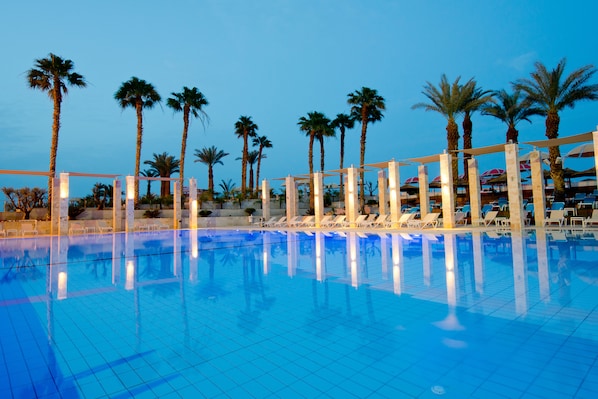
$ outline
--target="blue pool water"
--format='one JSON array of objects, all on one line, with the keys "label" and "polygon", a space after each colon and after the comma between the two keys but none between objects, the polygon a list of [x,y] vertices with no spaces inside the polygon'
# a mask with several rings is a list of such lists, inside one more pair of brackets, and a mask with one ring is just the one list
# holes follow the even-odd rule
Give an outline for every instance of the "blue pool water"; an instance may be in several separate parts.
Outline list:
[{"label": "blue pool water", "polygon": [[199,398],[441,398],[598,398],[598,242],[594,233],[537,230],[522,236],[480,232],[464,234],[391,234],[218,231],[185,231],[0,240],[0,398]]}]

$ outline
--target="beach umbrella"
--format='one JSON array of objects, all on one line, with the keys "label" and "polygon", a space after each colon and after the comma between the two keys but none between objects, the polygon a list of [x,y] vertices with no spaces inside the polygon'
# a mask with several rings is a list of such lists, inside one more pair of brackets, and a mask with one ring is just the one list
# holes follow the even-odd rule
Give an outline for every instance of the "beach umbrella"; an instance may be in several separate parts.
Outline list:
[{"label": "beach umbrella", "polygon": [[565,156],[566,157],[578,158],[581,157],[593,157],[594,155],[594,147],[593,143],[586,143],[581,145],[577,146],[569,151]]},{"label": "beach umbrella", "polygon": [[480,177],[487,178],[496,177],[501,175],[505,173],[505,171],[504,169],[496,168],[492,168],[494,169],[490,169],[481,174]]},{"label": "beach umbrella", "polygon": [[529,163],[525,163],[521,162],[520,165],[520,172],[527,172],[531,171],[531,165]]},{"label": "beach umbrella", "polygon": [[405,180],[404,184],[418,184],[419,182],[419,178],[418,176],[414,176]]},{"label": "beach umbrella", "polygon": [[580,171],[573,173],[572,177],[574,178],[583,177],[596,177],[596,169],[597,168],[593,167],[582,171]]},{"label": "beach umbrella", "polygon": [[419,188],[415,186],[408,184],[404,184],[404,185],[400,187],[400,191],[405,192],[409,194],[414,194],[418,192],[419,192]]}]

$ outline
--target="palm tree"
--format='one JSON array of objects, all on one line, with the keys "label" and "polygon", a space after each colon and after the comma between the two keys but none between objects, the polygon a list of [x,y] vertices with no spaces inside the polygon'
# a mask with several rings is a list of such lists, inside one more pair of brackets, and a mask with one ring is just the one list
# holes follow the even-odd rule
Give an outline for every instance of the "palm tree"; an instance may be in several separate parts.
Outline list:
[{"label": "palm tree", "polygon": [[[159,176],[158,172],[154,169],[144,169],[146,170],[140,172],[140,175],[146,177],[150,178],[157,177]],[[146,196],[148,199],[151,195],[151,184],[152,180],[147,180],[147,189]]]},{"label": "palm tree", "polygon": [[510,142],[517,143],[519,133],[515,126],[521,121],[526,121],[531,123],[530,116],[541,114],[541,109],[532,107],[530,103],[523,98],[521,90],[515,90],[512,94],[503,89],[492,93],[497,102],[495,103],[485,104],[482,108],[482,115],[488,115],[496,118],[507,124],[508,128],[506,134],[506,143]]},{"label": "palm tree", "polygon": [[[464,116],[462,124],[463,130],[463,149],[472,149],[472,139],[473,125],[471,119],[471,115],[476,111],[480,110],[483,105],[494,102],[491,91],[485,91],[478,87],[475,80],[471,79],[461,88],[464,100],[463,109]],[[472,155],[464,153],[463,160],[465,181],[468,181],[468,160]]]},{"label": "palm tree", "polygon": [[[463,106],[465,99],[459,82],[461,77],[457,77],[454,82],[450,84],[445,74],[442,74],[439,86],[435,87],[432,83],[426,82],[423,93],[430,101],[430,103],[418,103],[412,106],[412,109],[422,108],[426,111],[434,111],[439,113],[447,119],[447,124],[446,128],[447,134],[447,143],[448,151],[452,153],[458,149],[459,131],[455,119],[459,114],[463,112]],[[458,160],[455,156],[452,163],[453,177],[455,181],[458,179]],[[469,81],[465,85],[469,85]]]},{"label": "palm tree", "polygon": [[323,125],[321,129],[317,133],[317,138],[320,144],[320,170],[323,171],[325,170],[325,157],[324,138],[329,137],[335,137],[335,131],[331,124],[330,120],[328,124]]},{"label": "palm tree", "polygon": [[[161,178],[170,178],[171,175],[179,172],[180,161],[175,158],[174,156],[170,155],[166,152],[160,154],[153,153],[153,160],[147,160],[143,163],[149,165],[152,169],[156,171]],[[161,181],[160,197],[165,197],[170,196],[170,181]]]},{"label": "palm tree", "polygon": [[261,160],[267,157],[263,153],[264,148],[273,148],[271,141],[265,136],[259,136],[254,138],[252,142],[253,146],[258,146],[258,151],[259,153],[257,162],[256,179],[256,191],[258,191],[259,182],[261,167]]},{"label": "palm tree", "polygon": [[[136,159],[135,162],[135,176],[139,176],[140,168],[141,152],[143,128],[143,108],[150,109],[157,103],[161,102],[161,97],[155,89],[153,85],[143,80],[133,76],[129,81],[123,82],[113,97],[119,102],[122,109],[130,107],[136,109],[137,121]],[[134,203],[137,204],[139,195],[139,183],[137,179],[135,181],[135,192]]]},{"label": "palm tree", "polygon": [[52,198],[52,180],[55,176],[57,151],[60,125],[61,105],[63,98],[68,92],[67,86],[86,87],[86,83],[83,76],[72,71],[74,67],[74,63],[70,60],[62,58],[54,54],[50,53],[47,58],[43,58],[35,60],[35,66],[27,74],[28,83],[30,88],[37,89],[48,93],[48,95],[53,102],[53,119],[49,169],[50,175],[48,181],[48,202],[50,205]]},{"label": "palm tree", "polygon": [[[357,120],[361,121],[360,157],[360,169],[361,167],[360,178],[361,182],[364,182],[364,173],[363,168],[365,161],[365,155],[367,128],[368,123],[374,123],[381,120],[383,116],[382,111],[385,110],[385,101],[383,97],[377,94],[377,90],[364,87],[362,87],[361,91],[357,90],[353,93],[348,93],[348,104],[351,105],[351,115]],[[363,210],[365,203],[365,191],[364,184],[360,184],[360,205]]]},{"label": "palm tree", "polygon": [[242,173],[241,192],[243,199],[246,195],[247,187],[246,181],[247,165],[248,143],[248,137],[255,137],[257,133],[258,127],[251,119],[251,117],[245,116],[241,116],[235,124],[235,133],[237,137],[243,139],[242,162]]},{"label": "palm tree", "polygon": [[[332,128],[339,129],[340,133],[340,169],[342,170],[344,166],[344,147],[345,135],[346,129],[353,129],[355,124],[355,118],[351,116],[346,114],[340,113],[336,117],[331,123]],[[341,171],[339,174],[340,179],[339,192],[340,197],[343,198],[344,186],[343,175]]]},{"label": "palm tree", "polygon": [[[249,179],[247,189],[250,194],[254,194],[254,180],[253,167],[259,160],[259,151],[253,151],[247,152],[247,162],[249,166],[248,181]],[[242,160],[242,156],[235,159],[238,160]],[[266,158],[266,156],[264,153],[263,157]]]},{"label": "palm tree", "polygon": [[223,192],[223,197],[229,199],[231,199],[234,192],[236,188],[236,184],[230,179],[227,181],[221,180],[220,184],[219,182],[219,187],[222,188]]},{"label": "palm tree", "polygon": [[208,185],[209,197],[212,201],[214,197],[214,187],[213,170],[213,166],[217,164],[223,164],[222,159],[230,154],[218,149],[214,146],[209,147],[205,147],[200,150],[196,149],[194,154],[196,158],[195,162],[200,162],[208,166]]},{"label": "palm tree", "polygon": [[309,185],[310,195],[310,208],[314,209],[313,180],[313,145],[315,140],[320,132],[325,130],[330,129],[330,120],[322,113],[316,111],[307,113],[307,117],[300,117],[298,124],[300,126],[300,130],[306,133],[309,138],[308,158],[310,181]]},{"label": "palm tree", "polygon": [[[546,128],[545,134],[548,139],[557,138],[560,121],[559,112],[568,107],[573,108],[576,103],[583,100],[598,100],[598,84],[587,84],[596,71],[593,65],[586,65],[574,71],[566,77],[563,76],[567,60],[563,58],[554,69],[550,71],[540,62],[535,63],[535,71],[530,74],[530,78],[517,80],[513,85],[515,90],[520,90],[526,94],[526,100],[540,109],[546,118],[545,122]],[[551,175],[554,185],[554,193],[555,201],[562,201],[565,196],[565,186],[562,162],[557,162],[560,157],[560,150],[558,146],[549,147],[549,156]]]},{"label": "palm tree", "polygon": [[209,104],[204,95],[194,86],[191,90],[187,87],[183,87],[183,91],[179,93],[171,93],[172,97],[167,99],[166,105],[171,108],[176,112],[183,112],[183,128],[181,145],[180,166],[180,186],[183,187],[184,175],[184,165],[185,161],[186,147],[190,117],[191,116],[199,118],[205,129],[204,119],[209,122],[209,118],[203,108]]}]

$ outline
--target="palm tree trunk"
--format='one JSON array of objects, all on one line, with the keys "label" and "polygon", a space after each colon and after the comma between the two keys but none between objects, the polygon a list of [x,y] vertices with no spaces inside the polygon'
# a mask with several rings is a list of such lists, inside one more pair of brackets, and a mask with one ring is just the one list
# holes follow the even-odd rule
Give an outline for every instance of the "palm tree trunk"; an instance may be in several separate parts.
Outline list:
[{"label": "palm tree trunk", "polygon": [[[309,141],[308,157],[309,171],[310,178],[309,180],[310,200],[309,204],[311,209],[315,209],[314,193],[313,191],[314,187],[313,174],[313,147],[315,136],[314,131],[311,131]],[[289,189],[287,186],[287,190]]]},{"label": "palm tree trunk", "polygon": [[367,110],[364,104],[362,107],[362,115],[361,113],[362,124],[360,144],[360,180],[361,180],[359,197],[360,208],[363,212],[365,205],[365,190],[364,173],[363,169],[365,160],[366,138],[367,132]]},{"label": "palm tree trunk", "polygon": [[211,164],[209,165],[208,166],[208,186],[209,196],[210,200],[213,200],[214,187],[213,174],[213,168]]},{"label": "palm tree trunk", "polygon": [[[340,169],[342,170],[343,169],[344,159],[344,148],[345,134],[345,130],[344,126],[341,126],[340,129],[341,134],[340,135]],[[344,198],[344,190],[343,173],[341,172],[339,174],[340,183],[339,184],[339,196],[340,198]]]},{"label": "palm tree trunk", "polygon": [[179,167],[180,183],[181,191],[184,183],[184,167],[186,150],[186,146],[188,134],[189,120],[189,106],[185,104],[183,115],[183,123],[184,123],[182,135],[181,150]]},{"label": "palm tree trunk", "polygon": [[247,170],[247,165],[248,143],[248,131],[246,130],[245,129],[243,139],[244,141],[242,157],[242,172],[241,193],[243,198],[245,198],[246,194],[246,188],[247,186],[246,182],[247,176],[246,174]]},{"label": "palm tree trunk", "polygon": [[512,142],[513,143],[517,143],[518,141],[518,131],[513,124],[509,124],[508,129],[506,135],[506,142],[508,143]]},{"label": "palm tree trunk", "polygon": [[263,147],[264,146],[260,145],[259,148],[257,164],[256,177],[256,186],[255,190],[256,194],[259,192],[259,188],[260,182],[259,177],[260,179],[260,174],[261,162]]},{"label": "palm tree trunk", "polygon": [[322,173],[325,169],[325,154],[324,143],[324,139],[323,137],[319,137],[320,146],[321,156],[320,162],[321,166],[320,171],[322,171]]},{"label": "palm tree trunk", "polygon": [[[553,197],[554,195],[554,201],[562,202],[565,198],[565,188],[564,173],[562,167],[562,160],[559,146],[549,147],[550,174],[554,185]],[[546,137],[549,139],[553,139],[558,138],[558,131],[560,122],[560,118],[557,112],[553,111],[549,111],[545,122],[546,126]]]},{"label": "palm tree trunk", "polygon": [[51,210],[52,194],[52,183],[56,173],[56,163],[58,143],[60,125],[61,101],[60,80],[54,79],[53,95],[52,95],[54,104],[53,113],[53,117],[52,134],[50,154],[49,170],[50,174],[48,181],[48,205]]},{"label": "palm tree trunk", "polygon": [[136,103],[137,125],[137,133],[136,150],[135,173],[135,178],[136,176],[134,187],[135,194],[134,197],[134,203],[137,204],[139,196],[139,181],[137,178],[140,172],[140,164],[142,141],[143,125],[142,106],[142,102],[140,97]]},{"label": "palm tree trunk", "polygon": [[249,169],[249,192],[252,193],[254,192],[254,181],[253,166],[254,165],[250,164]]},{"label": "palm tree trunk", "polygon": [[[458,158],[454,156],[454,151],[458,149],[458,143],[459,137],[458,126],[453,118],[450,118],[447,125],[446,129],[447,133],[447,144],[449,153],[453,154],[452,165],[453,180],[455,183],[458,178]],[[455,188],[456,190],[456,183]]]},{"label": "palm tree trunk", "polygon": [[[463,131],[463,149],[472,149],[472,123],[470,113],[466,112],[462,123]],[[468,160],[472,155],[464,153],[463,158],[464,181],[468,183]],[[458,180],[458,174],[455,179]]]}]

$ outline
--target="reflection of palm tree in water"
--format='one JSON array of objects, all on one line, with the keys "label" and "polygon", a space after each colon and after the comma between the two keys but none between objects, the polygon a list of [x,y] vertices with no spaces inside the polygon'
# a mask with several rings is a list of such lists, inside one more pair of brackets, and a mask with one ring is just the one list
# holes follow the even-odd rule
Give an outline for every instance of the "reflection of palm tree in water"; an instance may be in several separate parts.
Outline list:
[{"label": "reflection of palm tree in water", "polygon": [[[42,278],[46,275],[38,267],[38,263],[44,264],[43,258],[41,258],[40,249],[36,249],[37,253],[33,257],[28,249],[15,250],[17,249],[9,251],[3,251],[2,260],[4,266],[7,270],[1,278],[0,283],[9,283],[14,280],[31,281]],[[48,253],[47,247],[44,252]]]},{"label": "reflection of palm tree in water", "polygon": [[[148,289],[153,291],[154,296],[168,297],[172,295],[178,290],[179,286],[178,282],[159,283],[159,280],[164,280],[174,278],[173,269],[173,262],[175,254],[173,247],[163,247],[161,241],[148,241],[144,244],[146,248],[153,249],[152,253],[145,254],[145,267],[138,277],[150,280],[156,280],[157,284],[152,284],[147,286]],[[155,262],[159,262],[157,268]]]}]

